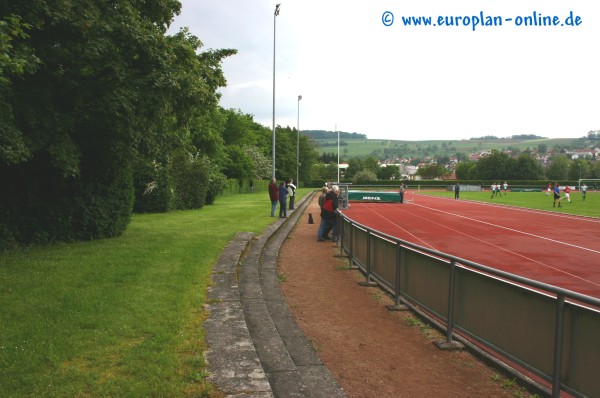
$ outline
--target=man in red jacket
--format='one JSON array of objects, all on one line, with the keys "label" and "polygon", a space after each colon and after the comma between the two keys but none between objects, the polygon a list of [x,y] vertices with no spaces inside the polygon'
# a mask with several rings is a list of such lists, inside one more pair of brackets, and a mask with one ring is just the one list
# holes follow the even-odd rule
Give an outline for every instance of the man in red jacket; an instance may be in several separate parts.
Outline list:
[{"label": "man in red jacket", "polygon": [[270,199],[271,201],[271,217],[274,217],[279,199],[279,189],[275,178],[272,178],[271,182],[268,187]]}]

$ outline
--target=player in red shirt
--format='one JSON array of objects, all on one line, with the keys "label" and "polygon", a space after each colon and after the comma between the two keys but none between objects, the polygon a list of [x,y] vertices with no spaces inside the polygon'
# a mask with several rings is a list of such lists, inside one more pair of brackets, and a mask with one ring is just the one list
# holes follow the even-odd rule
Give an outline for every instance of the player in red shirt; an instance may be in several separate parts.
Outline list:
[{"label": "player in red shirt", "polygon": [[564,187],[563,191],[565,195],[566,200],[567,199],[569,203],[571,203],[570,196],[571,188],[569,186],[565,186],[565,189]]}]

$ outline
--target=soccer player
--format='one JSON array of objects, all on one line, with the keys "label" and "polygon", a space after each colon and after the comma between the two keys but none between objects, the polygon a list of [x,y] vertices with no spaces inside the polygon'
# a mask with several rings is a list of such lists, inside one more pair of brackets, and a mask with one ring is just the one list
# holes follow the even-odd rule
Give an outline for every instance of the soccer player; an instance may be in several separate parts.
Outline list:
[{"label": "soccer player", "polygon": [[565,192],[565,198],[569,201],[567,202],[571,203],[570,196],[571,189],[567,184],[563,190],[564,194]]}]

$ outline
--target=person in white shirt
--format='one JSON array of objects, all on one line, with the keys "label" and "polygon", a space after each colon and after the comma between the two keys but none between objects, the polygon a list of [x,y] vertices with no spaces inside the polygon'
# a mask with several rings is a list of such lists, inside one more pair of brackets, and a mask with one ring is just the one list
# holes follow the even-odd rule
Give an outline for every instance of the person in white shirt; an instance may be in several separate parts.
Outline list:
[{"label": "person in white shirt", "polygon": [[289,205],[288,209],[293,210],[294,208],[295,195],[296,187],[293,183],[293,178],[292,180],[291,178],[287,184],[288,195],[290,199],[289,200]]}]

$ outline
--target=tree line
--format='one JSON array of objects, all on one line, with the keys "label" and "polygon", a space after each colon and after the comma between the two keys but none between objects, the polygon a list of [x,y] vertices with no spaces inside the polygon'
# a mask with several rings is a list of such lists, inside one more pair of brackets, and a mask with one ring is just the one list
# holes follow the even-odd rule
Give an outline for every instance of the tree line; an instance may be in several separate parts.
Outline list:
[{"label": "tree line", "polygon": [[[221,66],[223,59],[237,54],[235,49],[201,50],[202,42],[185,28],[172,35],[167,35],[167,29],[182,5],[176,0],[158,2],[41,0],[35,2],[9,1],[0,3],[0,224],[0,249],[33,243],[82,240],[117,236],[125,230],[133,211],[158,212],[180,209],[196,209],[213,202],[230,179],[241,181],[270,177],[272,130],[254,122],[252,116],[239,111],[220,107],[217,89],[227,84]],[[301,174],[309,176],[318,154],[309,139],[288,127],[276,126],[277,178],[295,177],[297,138],[301,157]]]}]

